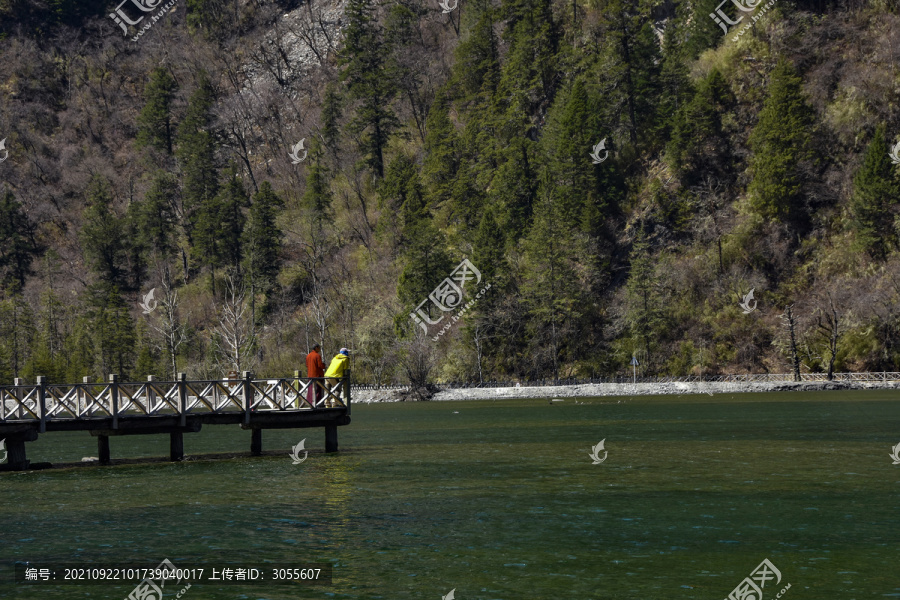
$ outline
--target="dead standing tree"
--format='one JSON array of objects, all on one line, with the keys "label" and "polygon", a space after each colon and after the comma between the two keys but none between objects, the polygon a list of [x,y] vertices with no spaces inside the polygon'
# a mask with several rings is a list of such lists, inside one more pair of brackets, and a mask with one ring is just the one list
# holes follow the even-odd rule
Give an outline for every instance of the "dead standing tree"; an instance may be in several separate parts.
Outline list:
[{"label": "dead standing tree", "polygon": [[158,310],[154,311],[154,318],[150,320],[150,327],[155,333],[160,342],[159,347],[167,354],[173,379],[177,378],[178,369],[177,364],[177,355],[179,348],[188,340],[187,327],[178,317],[178,292],[172,288],[171,283],[167,277],[162,286],[163,294],[158,306]]},{"label": "dead standing tree", "polygon": [[225,292],[223,301],[219,308],[218,320],[219,324],[214,330],[217,358],[220,365],[228,365],[230,369],[240,372],[244,370],[251,370],[253,365],[254,351],[257,342],[255,329],[246,297],[246,289],[244,283],[233,275],[229,274],[225,280]]},{"label": "dead standing tree", "polygon": [[800,370],[800,363],[797,340],[797,334],[798,322],[793,310],[793,304],[787,306],[784,312],[780,317],[789,335],[789,350],[794,378],[794,381],[801,381]]},{"label": "dead standing tree", "polygon": [[822,299],[826,305],[815,310],[815,331],[817,336],[825,345],[828,357],[827,380],[833,380],[834,368],[839,341],[843,333],[843,325],[842,316],[838,311],[835,299],[831,293],[825,292]]},{"label": "dead standing tree", "polygon": [[418,332],[412,340],[402,343],[400,354],[400,363],[404,370],[410,383],[409,395],[419,400],[430,400],[438,390],[434,384],[429,382],[430,375],[437,363],[437,353],[434,345],[426,335]]}]

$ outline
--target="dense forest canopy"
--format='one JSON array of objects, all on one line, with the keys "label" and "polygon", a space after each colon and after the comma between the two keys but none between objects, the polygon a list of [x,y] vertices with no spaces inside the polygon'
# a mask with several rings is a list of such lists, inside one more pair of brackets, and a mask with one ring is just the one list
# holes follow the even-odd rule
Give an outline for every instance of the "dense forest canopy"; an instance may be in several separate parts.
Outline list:
[{"label": "dense forest canopy", "polygon": [[0,384],[44,374],[54,383],[117,373],[123,379],[221,376],[234,369],[281,377],[301,368],[310,346],[321,342],[328,360],[341,346],[352,347],[354,379],[377,384],[410,379],[483,380],[602,376],[627,373],[634,354],[644,375],[900,369],[900,19],[898,1],[604,0],[224,0],[0,0]]}]

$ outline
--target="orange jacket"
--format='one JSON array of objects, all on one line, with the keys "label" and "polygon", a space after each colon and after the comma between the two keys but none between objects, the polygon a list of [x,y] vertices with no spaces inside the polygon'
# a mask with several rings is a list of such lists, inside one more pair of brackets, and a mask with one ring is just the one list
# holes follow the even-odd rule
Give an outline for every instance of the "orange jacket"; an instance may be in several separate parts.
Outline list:
[{"label": "orange jacket", "polygon": [[307,355],[306,360],[307,369],[308,373],[308,377],[324,377],[325,364],[320,354],[314,350]]}]

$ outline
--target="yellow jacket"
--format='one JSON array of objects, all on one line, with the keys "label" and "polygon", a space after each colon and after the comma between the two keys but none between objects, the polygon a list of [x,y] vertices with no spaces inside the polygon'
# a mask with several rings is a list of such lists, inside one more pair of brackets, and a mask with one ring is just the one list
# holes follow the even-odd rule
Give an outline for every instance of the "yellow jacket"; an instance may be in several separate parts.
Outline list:
[{"label": "yellow jacket", "polygon": [[346,369],[349,365],[349,357],[343,354],[337,354],[332,360],[324,376],[327,378],[342,378]]}]

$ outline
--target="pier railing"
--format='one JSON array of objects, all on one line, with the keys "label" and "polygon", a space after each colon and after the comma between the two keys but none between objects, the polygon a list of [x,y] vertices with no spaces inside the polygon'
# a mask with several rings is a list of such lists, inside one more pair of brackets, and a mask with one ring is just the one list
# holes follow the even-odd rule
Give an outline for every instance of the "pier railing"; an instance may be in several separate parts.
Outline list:
[{"label": "pier railing", "polygon": [[127,416],[180,416],[183,425],[186,415],[202,413],[245,413],[244,421],[249,422],[251,413],[350,407],[350,391],[349,376],[336,380],[321,378],[284,378],[254,379],[251,373],[245,372],[241,378],[213,380],[189,380],[181,373],[176,381],[157,381],[150,377],[147,382],[119,382],[117,375],[110,375],[109,382],[86,382],[75,384],[47,384],[45,377],[38,377],[35,384],[27,385],[18,380],[14,386],[0,386],[0,422],[23,421],[40,421],[42,432],[48,420],[73,420],[91,418],[112,418],[114,428],[119,418]]}]

